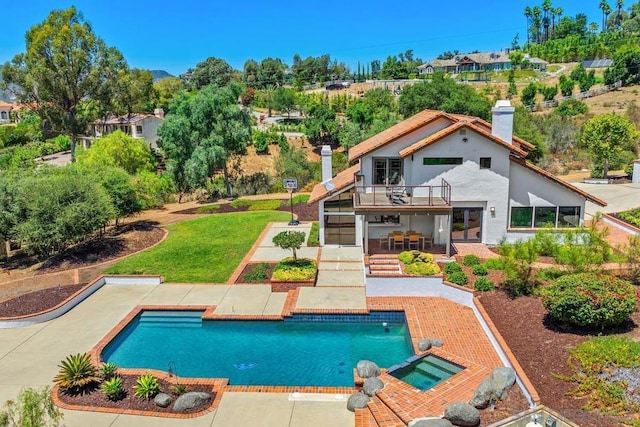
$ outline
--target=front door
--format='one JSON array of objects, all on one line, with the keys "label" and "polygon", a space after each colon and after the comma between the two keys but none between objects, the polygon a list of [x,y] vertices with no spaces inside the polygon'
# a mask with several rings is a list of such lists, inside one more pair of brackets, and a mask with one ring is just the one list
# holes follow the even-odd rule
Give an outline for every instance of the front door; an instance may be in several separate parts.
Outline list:
[{"label": "front door", "polygon": [[482,208],[453,208],[452,213],[452,236],[451,240],[454,242],[481,242],[482,231],[481,227],[482,223]]}]

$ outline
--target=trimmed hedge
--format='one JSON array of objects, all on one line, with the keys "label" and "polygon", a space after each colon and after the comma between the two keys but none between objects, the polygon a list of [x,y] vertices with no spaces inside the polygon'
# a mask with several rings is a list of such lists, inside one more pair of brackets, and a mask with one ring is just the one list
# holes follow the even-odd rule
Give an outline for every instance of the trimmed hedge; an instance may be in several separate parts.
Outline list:
[{"label": "trimmed hedge", "polygon": [[619,325],[627,320],[636,309],[637,297],[635,289],[631,283],[611,275],[600,275],[592,273],[582,273],[563,276],[556,280],[542,291],[544,306],[550,315],[563,322],[578,326],[589,328],[602,328]]},{"label": "trimmed hedge", "polygon": [[487,259],[484,265],[490,270],[504,270],[505,268],[505,261],[501,258],[491,258]]},{"label": "trimmed hedge", "polygon": [[477,276],[485,276],[488,274],[488,270],[486,266],[479,264],[472,266],[472,273]]},{"label": "trimmed hedge", "polygon": [[479,265],[481,261],[479,257],[476,255],[470,254],[463,257],[463,264],[470,267],[472,266]]},{"label": "trimmed hedge", "polygon": [[495,286],[492,281],[485,277],[480,277],[475,281],[474,285],[474,289],[478,291],[485,292],[491,291],[495,290]]},{"label": "trimmed hedge", "polygon": [[466,274],[462,271],[458,271],[450,274],[447,274],[446,279],[448,282],[456,284],[461,286],[465,286],[468,282],[468,278]]},{"label": "trimmed hedge", "polygon": [[462,266],[456,262],[451,262],[444,265],[444,272],[448,275],[449,275],[456,272],[462,272]]}]

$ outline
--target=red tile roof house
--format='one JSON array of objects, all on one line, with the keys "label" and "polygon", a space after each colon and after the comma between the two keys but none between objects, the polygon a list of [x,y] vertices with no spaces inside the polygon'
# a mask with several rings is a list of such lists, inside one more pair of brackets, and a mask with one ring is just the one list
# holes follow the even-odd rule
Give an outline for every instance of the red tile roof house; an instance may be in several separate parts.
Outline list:
[{"label": "red tile roof house", "polygon": [[117,130],[119,130],[135,138],[139,138],[144,139],[150,148],[157,149],[157,141],[159,138],[157,134],[157,129],[163,121],[164,114],[162,109],[158,109],[152,114],[141,114],[137,113],[115,117],[110,117],[105,120],[97,120],[89,124],[88,137],[83,138],[84,149],[89,147],[92,139],[101,137],[109,134]]},{"label": "red tile roof house", "polygon": [[10,114],[11,110],[15,108],[15,105],[10,103],[5,102],[1,100],[0,101],[0,124],[9,124],[11,121]]},{"label": "red tile roof house", "polygon": [[413,230],[433,237],[433,243],[442,246],[449,257],[452,242],[479,242],[492,246],[504,240],[511,241],[532,237],[541,227],[570,228],[583,224],[586,199],[605,207],[604,202],[565,182],[525,160],[533,145],[512,134],[514,110],[509,101],[498,101],[492,112],[492,124],[478,118],[430,110],[423,111],[366,140],[349,150],[349,161],[357,164],[335,176],[331,176],[331,149],[326,145],[322,151],[323,182],[314,187],[308,203],[319,202],[320,245],[338,244],[362,246],[365,253],[370,253],[370,245],[396,230]]}]

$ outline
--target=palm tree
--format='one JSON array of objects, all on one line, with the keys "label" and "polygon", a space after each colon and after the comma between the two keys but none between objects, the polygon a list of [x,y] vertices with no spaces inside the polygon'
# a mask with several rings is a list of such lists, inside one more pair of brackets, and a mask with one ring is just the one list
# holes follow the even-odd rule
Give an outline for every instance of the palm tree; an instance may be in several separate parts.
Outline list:
[{"label": "palm tree", "polygon": [[623,0],[617,0],[616,4],[617,8],[616,22],[616,26],[619,28],[621,27],[622,17],[621,10],[622,12],[623,3],[624,5]]},{"label": "palm tree", "polygon": [[608,15],[611,11],[611,9],[607,1],[608,0],[601,0],[599,6],[599,7],[602,11],[603,14],[602,31],[606,31],[606,19]]},{"label": "palm tree", "polygon": [[544,13],[543,14],[543,24],[545,31],[545,41],[549,40],[548,39],[549,19],[549,11],[553,9],[552,8],[551,0],[543,0],[543,3],[542,8]]},{"label": "palm tree", "polygon": [[525,8],[524,15],[526,19],[527,35],[527,46],[529,46],[530,38],[530,25],[532,14],[532,10],[530,6],[526,6]]},{"label": "palm tree", "polygon": [[588,27],[590,32],[594,35],[597,33],[599,25],[595,22],[591,22]]},{"label": "palm tree", "polygon": [[541,9],[539,6],[535,6],[532,10],[533,21],[532,23],[535,33],[536,37],[535,38],[535,42],[539,44],[540,43],[541,23]]}]

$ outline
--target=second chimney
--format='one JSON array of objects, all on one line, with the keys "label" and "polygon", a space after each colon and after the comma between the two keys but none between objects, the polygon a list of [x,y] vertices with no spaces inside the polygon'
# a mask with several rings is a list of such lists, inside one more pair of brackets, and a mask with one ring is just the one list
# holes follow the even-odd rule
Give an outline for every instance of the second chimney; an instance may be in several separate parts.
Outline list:
[{"label": "second chimney", "polygon": [[492,110],[492,127],[491,134],[510,144],[512,143],[513,131],[513,124],[515,108],[511,104],[509,100],[498,100]]},{"label": "second chimney", "polygon": [[330,145],[323,145],[321,151],[322,178],[322,182],[326,182],[332,179],[333,176],[332,171],[332,153]]}]

